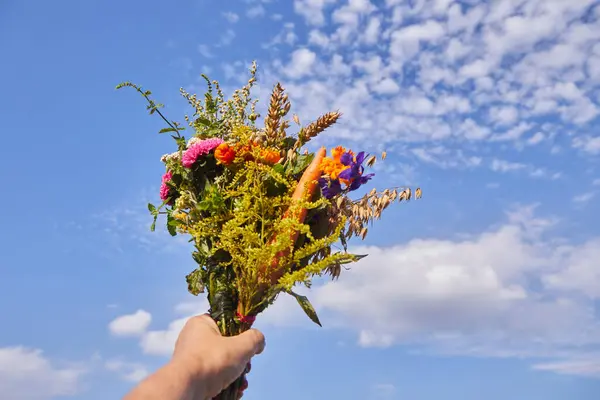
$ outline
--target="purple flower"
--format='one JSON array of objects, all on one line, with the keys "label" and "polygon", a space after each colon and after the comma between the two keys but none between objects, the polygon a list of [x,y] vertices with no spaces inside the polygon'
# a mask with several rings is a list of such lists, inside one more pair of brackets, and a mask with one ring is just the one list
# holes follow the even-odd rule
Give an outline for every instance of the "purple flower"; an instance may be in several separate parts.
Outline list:
[{"label": "purple flower", "polygon": [[351,192],[357,189],[362,185],[369,181],[374,175],[374,174],[363,175],[364,169],[362,165],[365,157],[365,153],[361,152],[357,154],[355,160],[351,153],[347,152],[341,156],[340,161],[343,165],[350,167],[339,173],[339,178],[351,183],[348,188]]},{"label": "purple flower", "polygon": [[324,178],[320,178],[318,181],[323,195],[325,198],[330,199],[342,192],[341,183],[337,180],[331,180]]}]

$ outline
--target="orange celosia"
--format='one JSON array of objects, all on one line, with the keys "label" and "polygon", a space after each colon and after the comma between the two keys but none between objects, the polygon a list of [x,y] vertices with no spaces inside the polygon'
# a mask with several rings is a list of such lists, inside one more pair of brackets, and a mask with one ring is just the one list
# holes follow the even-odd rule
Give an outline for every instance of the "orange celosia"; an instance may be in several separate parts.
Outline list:
[{"label": "orange celosia", "polygon": [[235,158],[236,154],[235,150],[230,146],[226,143],[221,143],[215,150],[214,156],[219,162],[225,165],[231,164]]}]

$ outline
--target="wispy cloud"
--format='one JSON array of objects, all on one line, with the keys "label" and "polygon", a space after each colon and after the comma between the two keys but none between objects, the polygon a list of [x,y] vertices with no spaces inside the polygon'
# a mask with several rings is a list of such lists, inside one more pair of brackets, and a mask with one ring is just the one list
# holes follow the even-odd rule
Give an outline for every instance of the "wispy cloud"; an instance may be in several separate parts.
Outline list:
[{"label": "wispy cloud", "polygon": [[223,15],[223,16],[227,21],[231,23],[235,23],[238,22],[239,18],[239,15],[235,13],[231,12],[225,12],[221,14]]},{"label": "wispy cloud", "polygon": [[600,355],[596,355],[594,358],[590,357],[583,359],[536,364],[532,367],[537,370],[549,371],[566,375],[571,375],[586,376],[596,378],[600,378]]},{"label": "wispy cloud", "polygon": [[[306,43],[289,38],[297,48],[288,55],[263,66],[269,81],[283,80],[299,114],[313,118],[325,107],[344,110],[344,119],[328,136],[388,144],[406,143],[410,147],[432,142],[448,151],[434,160],[438,166],[464,167],[464,163],[456,162],[453,157],[460,149],[464,160],[482,160],[478,166],[490,165],[482,155],[498,149],[519,149],[527,160],[529,149],[535,148],[552,154],[559,146],[554,142],[563,134],[567,146],[593,154],[599,149],[597,138],[590,134],[590,125],[600,113],[594,83],[600,83],[600,73],[593,72],[586,60],[600,58],[592,46],[600,38],[595,19],[577,19],[586,14],[593,1],[585,0],[557,5],[548,2],[536,8],[530,0],[519,3],[520,14],[515,17],[516,4],[480,2],[467,6],[449,2],[425,1],[417,4],[391,1],[381,4],[363,0],[339,5],[329,0],[314,1],[294,0],[294,11],[305,20],[308,30]],[[562,171],[551,171],[533,165],[530,161],[503,161],[499,156],[490,169],[497,172],[521,171],[531,178],[557,179]],[[420,147],[414,152],[425,162],[432,162]],[[272,40],[283,43],[284,34],[280,33]],[[331,21],[331,29],[320,28]],[[404,75],[405,68],[415,73]],[[370,52],[356,50],[370,47]]]},{"label": "wispy cloud", "polygon": [[203,57],[208,58],[213,58],[214,56],[209,46],[204,44],[200,44],[199,46],[198,44],[198,51]]},{"label": "wispy cloud", "polygon": [[580,204],[589,202],[589,201],[595,197],[595,192],[587,192],[574,196],[573,198],[573,202],[578,203]]},{"label": "wispy cloud", "polygon": [[262,4],[257,4],[247,9],[249,10],[246,11],[246,16],[249,18],[255,18],[264,16],[266,14],[266,10]]}]

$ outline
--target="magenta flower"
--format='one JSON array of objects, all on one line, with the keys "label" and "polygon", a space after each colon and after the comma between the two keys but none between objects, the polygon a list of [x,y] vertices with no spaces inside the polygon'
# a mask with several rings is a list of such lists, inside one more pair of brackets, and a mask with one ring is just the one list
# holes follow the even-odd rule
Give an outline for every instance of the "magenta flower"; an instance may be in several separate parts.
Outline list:
[{"label": "magenta flower", "polygon": [[162,178],[162,182],[160,188],[160,196],[161,200],[166,201],[169,197],[170,193],[170,189],[167,183],[171,180],[173,175],[171,171],[167,171],[163,176]]},{"label": "magenta flower", "polygon": [[207,154],[221,144],[224,140],[217,138],[211,138],[209,139],[202,140],[193,144],[183,153],[182,158],[182,165],[186,168],[191,168],[201,155]]}]

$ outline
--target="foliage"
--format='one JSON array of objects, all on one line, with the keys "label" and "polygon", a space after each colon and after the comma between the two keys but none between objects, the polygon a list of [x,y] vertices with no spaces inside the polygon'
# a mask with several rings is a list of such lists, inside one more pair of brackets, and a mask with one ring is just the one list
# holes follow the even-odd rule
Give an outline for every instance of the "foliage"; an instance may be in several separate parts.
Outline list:
[{"label": "foliage", "polygon": [[[349,194],[368,181],[373,174],[363,174],[365,155],[339,147],[332,149],[331,156],[320,160],[316,190],[297,190],[304,174],[309,173],[316,156],[301,149],[307,142],[337,122],[341,115],[337,112],[326,113],[314,122],[300,129],[296,136],[288,136],[290,102],[282,86],[278,83],[273,90],[263,128],[257,127],[256,100],[251,97],[251,90],[256,82],[256,63],[252,64],[247,84],[234,92],[230,99],[226,99],[218,82],[203,76],[207,84],[207,92],[201,97],[181,89],[181,93],[195,111],[184,119],[193,132],[189,141],[180,133],[187,128],[166,118],[161,111],[162,105],[151,98],[151,93],[130,82],[121,83],[117,88],[132,87],[145,98],[149,114],[158,114],[167,125],[159,133],[170,133],[176,144],[176,151],[161,158],[166,168],[159,194],[163,202],[160,206],[147,205],[153,218],[152,231],[159,215],[166,214],[168,231],[173,235],[188,234],[195,247],[192,257],[199,266],[187,276],[188,290],[195,295],[207,291],[212,314],[223,334],[232,335],[249,328],[253,318],[271,304],[281,292],[295,297],[302,308],[315,323],[321,324],[314,309],[306,297],[293,293],[293,286],[300,284],[310,287],[312,278],[327,273],[337,279],[343,265],[356,261],[365,256],[347,253],[347,241],[354,236],[366,237],[368,227],[393,200],[410,200],[411,191],[390,189],[380,193],[373,191],[358,201],[350,199]],[[373,166],[376,156],[366,159],[366,166]],[[342,251],[334,251],[337,243],[341,243]]]}]

